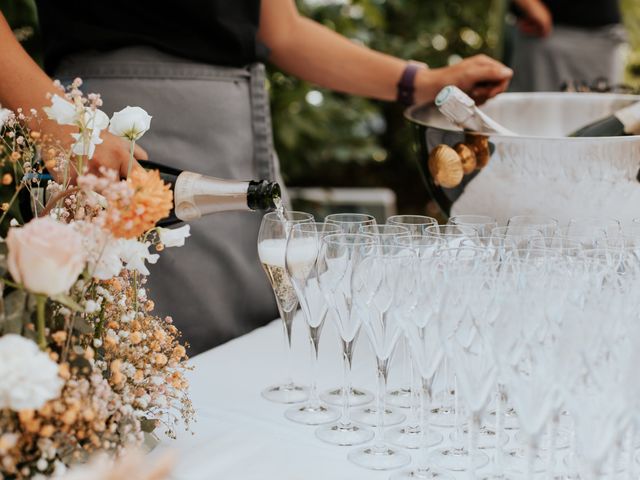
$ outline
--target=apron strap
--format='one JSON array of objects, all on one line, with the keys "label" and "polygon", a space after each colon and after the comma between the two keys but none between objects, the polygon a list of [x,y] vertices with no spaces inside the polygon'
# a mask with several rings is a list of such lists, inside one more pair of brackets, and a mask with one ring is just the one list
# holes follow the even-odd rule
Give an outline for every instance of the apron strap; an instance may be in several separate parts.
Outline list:
[{"label": "apron strap", "polygon": [[260,179],[275,180],[275,171],[273,159],[273,154],[274,150],[273,143],[271,119],[269,101],[265,86],[265,68],[263,64],[259,63],[254,63],[249,66],[249,70],[251,74],[250,86],[252,113],[252,123],[254,139],[254,162],[256,171]]}]

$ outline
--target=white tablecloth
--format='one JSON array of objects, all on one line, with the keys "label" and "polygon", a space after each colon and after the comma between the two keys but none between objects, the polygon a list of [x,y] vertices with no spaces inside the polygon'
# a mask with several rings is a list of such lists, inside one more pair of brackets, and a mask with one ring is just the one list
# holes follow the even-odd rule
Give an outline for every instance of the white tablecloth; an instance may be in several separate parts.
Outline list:
[{"label": "white tablecloth", "polygon": [[[193,358],[194,371],[190,374],[191,394],[197,413],[197,422],[193,428],[194,434],[180,433],[178,440],[164,440],[160,448],[175,449],[179,460],[174,476],[175,480],[264,480],[269,479],[290,480],[354,480],[358,479],[377,480],[388,479],[391,473],[366,470],[352,464],[347,459],[347,454],[353,447],[341,447],[329,445],[317,439],[314,434],[315,427],[296,424],[286,419],[283,414],[287,406],[269,402],[260,396],[261,389],[284,378],[283,332],[280,319],[253,332]],[[333,325],[329,322],[325,325],[320,346],[320,387],[325,388],[341,384],[342,372],[338,338]],[[354,370],[354,384],[374,391],[375,379],[375,361],[363,331],[355,351]],[[300,316],[294,323],[294,376],[296,380],[306,382],[309,370],[309,348],[306,328]],[[390,386],[399,378],[399,366],[392,365],[390,373]],[[410,453],[416,458],[416,451]]]}]

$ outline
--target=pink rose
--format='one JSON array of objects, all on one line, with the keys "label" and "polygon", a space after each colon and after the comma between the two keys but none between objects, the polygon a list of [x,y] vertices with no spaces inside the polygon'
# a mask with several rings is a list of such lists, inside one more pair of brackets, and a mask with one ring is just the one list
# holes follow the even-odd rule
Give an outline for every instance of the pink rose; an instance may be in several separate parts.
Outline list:
[{"label": "pink rose", "polygon": [[30,292],[52,296],[68,292],[84,268],[86,259],[82,244],[82,236],[70,225],[58,222],[49,217],[41,217],[33,220],[21,228],[10,228],[6,241],[8,248],[8,268],[14,280],[23,285]]}]

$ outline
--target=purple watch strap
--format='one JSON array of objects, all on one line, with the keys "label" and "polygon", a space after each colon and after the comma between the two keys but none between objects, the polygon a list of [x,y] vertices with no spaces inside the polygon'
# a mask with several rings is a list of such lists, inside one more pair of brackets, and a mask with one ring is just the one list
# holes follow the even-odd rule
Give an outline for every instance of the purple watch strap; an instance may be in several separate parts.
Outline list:
[{"label": "purple watch strap", "polygon": [[397,101],[402,104],[408,106],[413,105],[415,102],[414,96],[415,90],[415,78],[419,69],[424,67],[422,65],[409,62],[406,67],[397,86]]}]

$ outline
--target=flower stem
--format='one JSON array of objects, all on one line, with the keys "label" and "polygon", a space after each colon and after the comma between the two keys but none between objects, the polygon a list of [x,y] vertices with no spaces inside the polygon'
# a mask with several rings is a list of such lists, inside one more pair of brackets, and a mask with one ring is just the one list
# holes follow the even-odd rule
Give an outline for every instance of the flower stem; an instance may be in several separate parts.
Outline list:
[{"label": "flower stem", "polygon": [[130,143],[130,154],[128,168],[127,173],[127,177],[130,177],[132,171],[134,159],[134,154],[135,142],[133,139]]},{"label": "flower stem", "polygon": [[36,295],[37,322],[36,326],[37,330],[37,334],[38,344],[41,350],[46,350],[47,345],[45,337],[45,312],[46,296],[42,295]]}]

